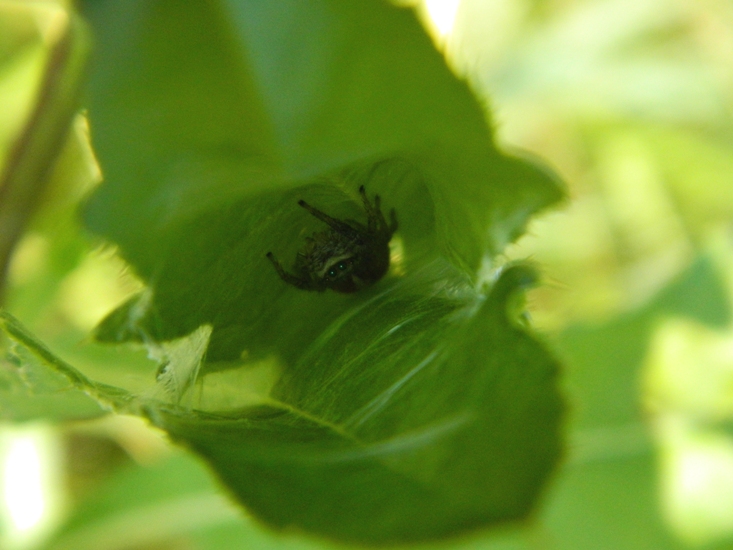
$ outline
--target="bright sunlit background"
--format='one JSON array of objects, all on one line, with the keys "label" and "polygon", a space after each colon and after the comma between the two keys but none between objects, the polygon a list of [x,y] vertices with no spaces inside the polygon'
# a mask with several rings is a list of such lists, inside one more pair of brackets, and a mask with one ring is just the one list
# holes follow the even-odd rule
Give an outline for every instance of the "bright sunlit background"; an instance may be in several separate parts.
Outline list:
[{"label": "bright sunlit background", "polygon": [[19,427],[7,427],[0,434],[0,490],[0,507],[4,527],[1,547],[9,549],[31,547],[54,527],[60,518],[64,502],[63,471],[64,463],[60,437],[57,431],[50,427],[36,424]]},{"label": "bright sunlit background", "polygon": [[[498,142],[508,150],[521,149],[547,162],[567,184],[568,202],[534,221],[525,236],[507,252],[507,258],[531,258],[544,268],[544,285],[530,293],[529,303],[535,323],[566,364],[570,441],[567,464],[547,495],[527,548],[726,548],[733,543],[733,326],[727,316],[733,294],[733,69],[733,4],[724,0],[426,0],[415,7],[454,71],[470,83],[496,126]],[[111,421],[80,432],[78,426],[8,425],[0,429],[0,549],[40,547],[66,519],[82,534],[95,499],[107,498],[108,524],[95,517],[97,533],[126,524],[109,520],[142,506],[126,484],[140,483],[146,472],[159,472],[148,483],[180,471],[176,478],[197,480],[190,489],[195,496],[214,491],[211,481],[199,481],[197,463],[171,463],[173,452],[139,422]],[[9,308],[64,357],[88,368],[91,377],[132,387],[152,372],[139,353],[88,351],[84,343],[89,330],[108,310],[139,287],[109,251],[92,252],[74,222],[73,205],[99,178],[80,117],[69,157],[87,167],[84,180],[64,181],[62,165],[42,213],[19,246],[12,266]],[[45,25],[59,3],[0,1],[0,104],[14,107],[0,109],[0,161],[30,105],[43,61]],[[140,547],[172,540],[164,548],[232,547],[205,530],[193,537],[191,527],[162,520]],[[234,525],[235,517],[224,505],[219,519],[207,515],[206,525]],[[115,369],[121,361],[138,361],[139,379]],[[191,515],[207,497],[192,500]]]}]

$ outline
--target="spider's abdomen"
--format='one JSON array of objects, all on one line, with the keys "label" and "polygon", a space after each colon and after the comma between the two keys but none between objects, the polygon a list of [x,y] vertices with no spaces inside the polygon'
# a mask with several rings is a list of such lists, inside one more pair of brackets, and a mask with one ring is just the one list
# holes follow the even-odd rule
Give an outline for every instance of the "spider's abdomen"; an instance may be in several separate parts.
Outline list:
[{"label": "spider's abdomen", "polygon": [[354,276],[358,278],[363,284],[361,288],[372,284],[379,280],[387,273],[390,263],[390,251],[388,242],[380,242],[364,248],[354,269]]}]

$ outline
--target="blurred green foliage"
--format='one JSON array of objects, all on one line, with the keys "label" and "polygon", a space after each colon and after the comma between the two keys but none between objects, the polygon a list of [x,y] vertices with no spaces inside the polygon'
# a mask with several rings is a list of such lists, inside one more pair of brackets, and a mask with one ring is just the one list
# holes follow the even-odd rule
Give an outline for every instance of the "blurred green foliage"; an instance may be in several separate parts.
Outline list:
[{"label": "blurred green foliage", "polygon": [[[461,0],[450,35],[433,37],[453,68],[487,104],[503,147],[525,149],[550,162],[568,183],[570,199],[564,207],[533,221],[526,236],[504,252],[508,259],[532,258],[542,269],[546,283],[529,293],[530,314],[564,364],[563,385],[570,402],[567,458],[529,524],[428,546],[439,548],[544,549],[728,548],[733,540],[732,342],[729,314],[733,275],[730,121],[733,9],[724,1],[626,0],[567,1]],[[236,125],[245,107],[232,98],[255,93],[250,73],[235,85],[215,80],[223,71],[243,70],[235,55],[237,27],[253,20],[243,15],[223,37],[196,36],[189,66],[161,75],[161,67],[177,58],[176,42],[140,30],[138,56],[107,64],[105,71],[126,70],[128,78],[97,91],[97,111],[119,134],[94,135],[106,174],[121,185],[103,187],[86,213],[91,226],[121,243],[128,260],[151,228],[164,231],[232,199],[244,202],[252,181],[280,193],[290,181],[307,182],[363,155],[376,157],[409,140],[416,123],[424,124],[424,108],[447,109],[437,92],[434,105],[416,106],[409,94],[376,126],[405,120],[392,141],[379,141],[380,132],[353,123],[360,115],[344,107],[335,119],[353,136],[311,141],[313,128],[326,137],[336,100],[301,128],[291,124],[314,104],[299,104],[296,90],[309,89],[311,101],[345,92],[324,92],[320,72],[308,70],[319,52],[305,47],[289,75],[266,75],[260,84],[281,100],[274,127],[255,117],[247,128]],[[88,254],[91,241],[76,223],[72,210],[98,178],[80,118],[58,163],[45,201],[17,249],[11,269],[7,306],[51,348],[91,379],[155,398],[154,365],[139,348],[110,349],[82,342],[97,320],[142,288],[106,250]],[[65,522],[48,537],[47,548],[241,548],[324,548],[333,544],[294,533],[273,534],[241,516],[220,497],[217,485],[197,459],[164,449],[147,429],[124,418],[95,425],[79,448],[93,448],[92,441],[112,441],[129,458],[107,471],[99,457],[100,478],[84,491],[72,490]],[[376,181],[376,189],[396,205],[405,234],[406,263],[429,266],[434,243],[461,269],[472,274],[484,249],[499,251],[517,233],[488,235],[485,242],[460,238],[461,231],[484,224],[488,210],[460,224],[441,217],[464,207],[461,191],[444,192],[431,183],[431,204],[408,206],[425,198],[425,187],[407,177],[408,185],[389,194],[387,181]],[[4,50],[0,91],[21,90],[1,97],[8,109],[3,129],[10,141],[28,109],[45,51],[32,23],[20,24],[2,11]],[[251,357],[252,370],[228,369],[240,359],[224,353],[211,364],[204,393],[195,398],[209,409],[247,407],[271,390],[280,365],[269,356]],[[77,389],[52,400],[18,399],[27,408],[1,403],[19,419],[44,414],[56,417],[99,414],[98,406]],[[345,216],[359,216],[347,191],[314,186],[310,200]],[[287,39],[275,34],[246,46],[276,56]],[[290,241],[282,257],[297,251],[297,231],[262,243],[256,254]],[[242,153],[266,160],[275,147],[279,164],[265,161],[251,174],[236,161]],[[176,29],[182,31],[191,11],[152,11]],[[154,280],[155,253],[137,259],[138,272]],[[113,44],[126,36],[106,32],[100,46],[123,58]],[[157,241],[179,251],[192,240],[191,235]],[[435,181],[457,170],[433,159]],[[42,345],[33,340],[23,349],[26,368]],[[196,16],[195,22],[221,23],[222,12]],[[292,293],[293,307],[303,308],[314,297]],[[137,21],[121,14],[116,28],[128,31]],[[197,323],[183,320],[170,334],[183,335]],[[188,344],[157,350],[169,360]],[[177,127],[176,151],[167,147],[170,125]],[[234,151],[221,150],[227,135],[241,142]],[[226,352],[233,339],[225,330],[217,340]],[[300,194],[282,197],[283,216]],[[399,75],[384,74],[380,86],[399,82]],[[212,66],[204,61],[211,50],[223,53]],[[226,389],[236,384],[252,389],[246,396]],[[203,174],[212,178],[204,191],[195,187]],[[264,261],[258,290],[271,276]],[[384,57],[393,58],[399,46],[389,42]],[[180,156],[186,150],[208,149],[206,155]],[[233,175],[243,184],[241,190],[227,188]],[[416,215],[436,206],[436,219]],[[327,296],[324,311],[344,297]],[[199,261],[196,248],[180,264]],[[210,223],[231,224],[232,218],[219,216]],[[121,152],[147,160],[131,164]],[[136,209],[141,196],[150,198],[146,208]],[[370,96],[363,84],[350,93]],[[172,182],[189,182],[178,194]],[[166,93],[170,86],[181,88],[177,97]],[[456,146],[449,155],[471,155]],[[125,194],[138,183],[140,195]],[[194,445],[215,443],[193,437]],[[405,59],[401,76],[414,59]]]}]

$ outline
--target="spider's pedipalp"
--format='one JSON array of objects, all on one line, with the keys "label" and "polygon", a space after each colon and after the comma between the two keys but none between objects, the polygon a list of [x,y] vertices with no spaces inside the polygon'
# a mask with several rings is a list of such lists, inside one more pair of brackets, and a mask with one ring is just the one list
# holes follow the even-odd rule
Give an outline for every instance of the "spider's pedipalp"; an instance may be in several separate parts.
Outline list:
[{"label": "spider's pedipalp", "polygon": [[307,290],[311,288],[309,282],[303,279],[285,271],[281,264],[274,256],[273,252],[269,252],[265,255],[272,263],[281,279],[287,283],[302,289]]}]

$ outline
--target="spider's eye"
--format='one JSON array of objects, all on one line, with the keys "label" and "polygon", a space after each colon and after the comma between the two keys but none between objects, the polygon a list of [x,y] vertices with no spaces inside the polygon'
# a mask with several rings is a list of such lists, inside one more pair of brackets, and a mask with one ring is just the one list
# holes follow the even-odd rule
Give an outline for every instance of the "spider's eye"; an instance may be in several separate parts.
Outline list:
[{"label": "spider's eye", "polygon": [[334,269],[332,269],[328,271],[328,275],[331,277],[335,277],[336,275],[336,270]]},{"label": "spider's eye", "polygon": [[342,271],[345,270],[347,266],[345,262],[341,262],[338,264],[338,268]]}]

